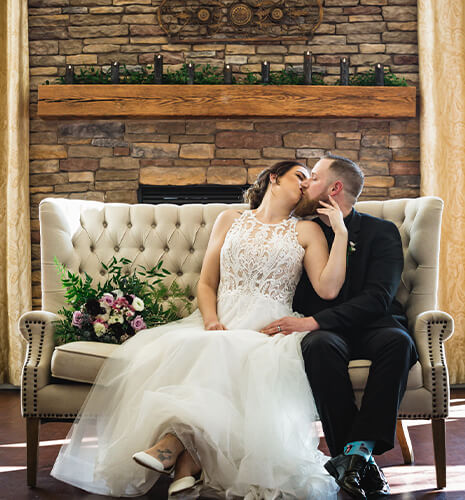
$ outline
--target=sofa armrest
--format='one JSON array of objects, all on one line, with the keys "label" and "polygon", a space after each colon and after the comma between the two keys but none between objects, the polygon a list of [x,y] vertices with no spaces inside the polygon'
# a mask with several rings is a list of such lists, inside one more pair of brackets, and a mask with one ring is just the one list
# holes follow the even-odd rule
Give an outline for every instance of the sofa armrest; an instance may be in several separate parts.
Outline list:
[{"label": "sofa armrest", "polygon": [[25,361],[23,367],[21,383],[21,408],[23,417],[33,417],[37,415],[37,392],[43,387],[49,384],[51,373],[51,360],[55,345],[54,337],[55,327],[52,321],[59,319],[56,314],[46,311],[30,311],[25,313],[20,317],[18,325],[21,333],[27,342],[27,349]]},{"label": "sofa armrest", "polygon": [[436,310],[430,310],[419,314],[416,319],[414,329],[414,335],[420,362],[422,369],[424,385],[433,395],[432,408],[434,418],[444,418],[448,416],[449,400],[449,380],[444,348],[444,342],[452,336],[454,329],[454,320],[448,313]]}]

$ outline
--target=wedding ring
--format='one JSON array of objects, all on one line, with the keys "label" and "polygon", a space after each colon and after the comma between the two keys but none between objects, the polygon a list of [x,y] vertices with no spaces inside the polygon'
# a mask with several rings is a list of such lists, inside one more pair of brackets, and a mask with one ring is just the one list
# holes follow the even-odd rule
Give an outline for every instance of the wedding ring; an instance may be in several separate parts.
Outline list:
[{"label": "wedding ring", "polygon": [[277,328],[279,333],[280,331],[281,333],[281,326],[278,325]]}]

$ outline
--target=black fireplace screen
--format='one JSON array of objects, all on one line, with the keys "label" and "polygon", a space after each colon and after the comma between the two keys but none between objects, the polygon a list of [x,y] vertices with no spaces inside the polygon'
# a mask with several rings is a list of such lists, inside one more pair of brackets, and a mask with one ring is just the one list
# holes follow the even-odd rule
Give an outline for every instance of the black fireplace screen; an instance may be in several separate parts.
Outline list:
[{"label": "black fireplace screen", "polygon": [[182,205],[192,203],[199,203],[203,204],[210,203],[243,203],[243,192],[250,186],[248,185],[217,185],[212,184],[208,185],[167,186],[140,185],[138,191],[138,203],[154,204],[167,203]]}]

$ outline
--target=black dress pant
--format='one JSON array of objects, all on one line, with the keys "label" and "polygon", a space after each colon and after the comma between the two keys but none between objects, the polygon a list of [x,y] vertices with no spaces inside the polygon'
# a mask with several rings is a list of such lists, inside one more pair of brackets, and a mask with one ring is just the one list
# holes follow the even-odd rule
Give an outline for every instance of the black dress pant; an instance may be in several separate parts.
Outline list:
[{"label": "black dress pant", "polygon": [[[362,440],[375,440],[374,454],[380,454],[394,447],[397,412],[405,391],[410,368],[414,365],[418,358],[414,342],[410,335],[400,328],[390,327],[365,330],[353,336],[322,330],[312,332],[305,336],[301,344],[307,377],[311,386],[327,443],[332,457],[342,453],[347,442]],[[348,364],[351,359],[368,359],[372,362],[360,409],[357,408],[348,371]]]}]

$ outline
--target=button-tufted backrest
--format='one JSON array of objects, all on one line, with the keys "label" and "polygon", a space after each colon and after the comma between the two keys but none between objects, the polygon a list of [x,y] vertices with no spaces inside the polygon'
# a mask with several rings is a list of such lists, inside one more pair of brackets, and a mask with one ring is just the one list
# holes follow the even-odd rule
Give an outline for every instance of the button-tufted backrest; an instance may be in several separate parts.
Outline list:
[{"label": "button-tufted backrest", "polygon": [[220,212],[228,208],[245,205],[213,204],[204,205],[198,204],[180,206],[168,204],[157,205],[108,203],[80,200],[46,198],[40,204],[39,211],[41,234],[42,306],[44,310],[56,312],[64,305],[64,294],[54,261],[54,256],[74,273],[87,273],[102,284],[107,278],[102,263],[107,264],[112,257],[130,259],[134,264],[150,268],[162,260],[163,266],[172,273],[166,281],[168,285],[174,278],[182,288],[189,285],[193,291],[192,302],[195,306],[195,294],[204,255],[214,221]]},{"label": "button-tufted backrest", "polygon": [[411,329],[417,315],[421,312],[436,309],[437,305],[437,293],[440,241],[441,220],[443,207],[443,201],[437,197],[422,197],[414,199],[403,199],[383,201],[369,201],[357,203],[356,210],[394,222],[399,230],[401,236],[404,256],[404,267],[399,288],[396,297],[404,307]]},{"label": "button-tufted backrest", "polygon": [[[126,257],[136,265],[143,265],[148,269],[163,259],[163,266],[172,272],[168,281],[176,279],[181,287],[189,285],[193,291],[192,302],[195,306],[195,295],[204,253],[214,221],[220,212],[228,208],[246,206],[224,204],[160,205],[105,203],[92,201],[48,198],[41,202],[39,210],[41,234],[42,304],[44,310],[55,312],[64,305],[64,295],[54,262],[54,256],[73,272],[87,273],[100,282],[105,281],[106,275],[101,263],[107,264],[113,256],[117,258]],[[410,324],[419,312],[436,307],[440,224],[443,203],[439,198],[425,197],[424,198],[366,202],[357,203],[356,210],[393,221],[401,233],[404,250],[405,266],[397,297],[405,307]]]}]

